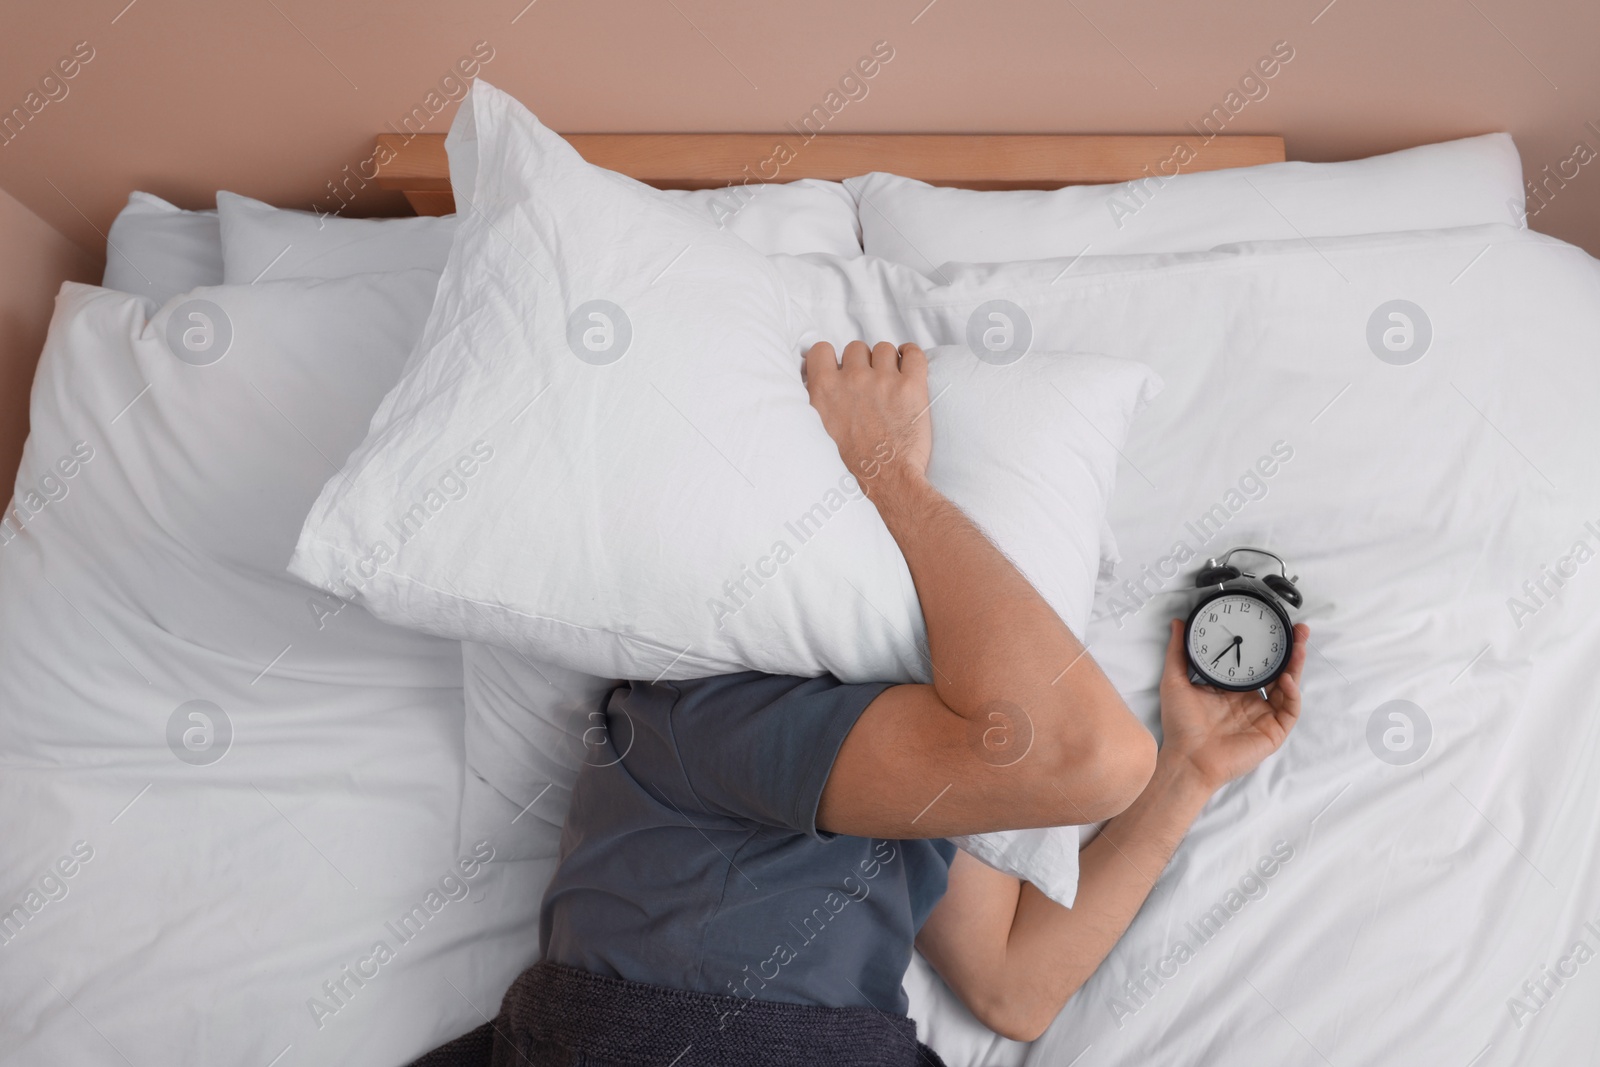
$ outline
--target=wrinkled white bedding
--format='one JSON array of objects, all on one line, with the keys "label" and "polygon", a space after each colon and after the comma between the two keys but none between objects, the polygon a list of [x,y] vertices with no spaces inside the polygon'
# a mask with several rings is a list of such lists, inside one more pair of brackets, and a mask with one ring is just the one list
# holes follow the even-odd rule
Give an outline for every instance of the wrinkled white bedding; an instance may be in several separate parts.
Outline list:
[{"label": "wrinkled white bedding", "polygon": [[0,1062],[21,1066],[154,1064],[392,1067],[477,1024],[537,951],[537,929],[525,922],[525,886],[549,878],[554,858],[524,855],[511,863],[512,813],[459,840],[464,731],[459,645],[382,625],[356,606],[318,598],[283,572],[300,520],[335,457],[353,448],[420,324],[433,283],[425,271],[317,282],[295,280],[197,291],[233,323],[226,357],[206,367],[181,363],[165,345],[164,313],[137,297],[72,283],[64,287],[34,385],[31,433],[0,543]]},{"label": "wrinkled white bedding", "polygon": [[[1600,1061],[1600,962],[1579,963],[1600,951],[1600,702],[1595,693],[1600,654],[1600,448],[1600,270],[1582,251],[1507,226],[1255,249],[1261,269],[1240,263],[1076,286],[1106,311],[1079,322],[1082,343],[1135,355],[1159,368],[1169,387],[1135,428],[1110,519],[1122,545],[1124,575],[1137,585],[1218,502],[1230,513],[1206,550],[1265,543],[1288,557],[1300,575],[1313,634],[1302,721],[1283,752],[1214,800],[1122,943],[1031,1052],[1029,1064],[1209,1063],[1546,1065]],[[1088,640],[1110,676],[1152,722],[1163,623],[1187,597],[1121,592],[1102,601]],[[1375,357],[1368,321],[1392,300],[1410,300],[1431,321],[1431,345],[1419,361],[1397,366]],[[1407,342],[1405,323],[1380,314],[1375,347],[1397,361],[1416,355],[1423,329],[1413,313],[1412,351],[1388,351]],[[1246,476],[1278,440],[1294,450],[1269,479]]]},{"label": "wrinkled white bedding", "polygon": [[[1312,635],[1303,720],[1283,752],[1215,798],[1112,956],[1028,1053],[1028,1064],[1560,1064],[1597,1062],[1600,992],[1600,792],[1596,668],[1600,661],[1600,419],[1600,271],[1582,251],[1507,225],[1461,230],[1245,246],[1204,255],[943,269],[956,290],[1002,272],[1039,335],[1062,347],[1134,357],[1155,367],[1168,386],[1134,426],[1109,517],[1121,548],[1123,585],[1100,597],[1089,646],[1137,710],[1153,725],[1166,620],[1192,603],[1175,574],[1234,544],[1263,544],[1285,555],[1301,578]],[[962,306],[854,306],[854,321],[930,343],[950,340]],[[919,1006],[952,1063],[999,1056],[992,1038],[951,1012]]]},{"label": "wrinkled white bedding", "polygon": [[[1110,512],[1128,580],[1137,582],[1187,536],[1198,550],[1261,542],[1286,554],[1305,587],[1313,641],[1304,718],[1284,752],[1216,798],[1111,959],[1026,1056],[1035,1064],[1585,1064],[1600,1046],[1600,894],[1596,666],[1600,661],[1600,419],[1600,289],[1593,260],[1573,248],[1507,226],[1460,231],[1263,245],[1211,255],[1035,264],[1032,283],[1007,283],[1052,346],[1133,357],[1156,367],[1168,386],[1135,426]],[[6,907],[39,889],[42,907],[0,951],[4,1063],[123,1062],[395,1063],[485,1010],[536,936],[529,924],[550,861],[496,864],[318,1032],[305,1004],[471,847],[455,840],[461,725],[450,668],[421,655],[409,670],[307,705],[317,669],[250,680],[275,653],[272,620],[221,618],[196,599],[139,602],[87,565],[82,577],[44,566],[60,594],[19,565],[0,569],[0,707],[8,738],[0,784]],[[1088,636],[1095,655],[1150,722],[1164,618],[1187,598],[1165,592],[1147,606],[1113,588]],[[248,693],[289,682],[234,718],[252,742],[209,771],[174,760],[161,733],[174,700],[216,686]],[[984,1032],[921,970],[907,980],[924,1034],[953,1063],[1019,1063],[1025,1050]],[[140,385],[89,377],[49,386],[76,394],[70,422],[38,434],[38,462],[51,465],[91,432],[112,441],[113,418]],[[851,307],[848,324],[929,344],[958,341],[966,307],[911,302]],[[1426,356],[1404,367],[1380,361],[1367,343],[1367,319],[1395,298],[1423,307],[1433,330]],[[1424,756],[1407,766],[1382,760],[1368,740],[1371,715],[1390,700],[1414,701],[1432,727]],[[161,563],[108,514],[82,555],[157,580]],[[101,499],[118,452],[104,447],[38,521]],[[1279,440],[1294,452],[1258,485],[1245,477]],[[1219,504],[1228,514],[1205,546],[1186,526]],[[180,654],[172,633],[208,636],[212,654]],[[481,1002],[445,1013],[446,979]],[[992,267],[951,269],[976,290]],[[438,697],[418,704],[399,691],[432,686]],[[501,855],[517,850],[510,809]]]}]

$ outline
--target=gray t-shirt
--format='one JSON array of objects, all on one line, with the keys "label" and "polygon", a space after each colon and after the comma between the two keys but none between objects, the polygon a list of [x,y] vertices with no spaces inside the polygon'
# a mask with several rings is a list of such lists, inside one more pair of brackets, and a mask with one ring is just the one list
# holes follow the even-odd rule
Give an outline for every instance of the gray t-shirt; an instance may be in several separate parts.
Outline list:
[{"label": "gray t-shirt", "polygon": [[916,932],[945,891],[954,846],[944,840],[874,840],[820,832],[814,823],[822,791],[844,738],[885,684],[846,685],[830,677],[808,679],[750,673],[690,681],[626,685],[613,692],[605,709],[605,733],[591,731],[590,763],[579,774],[563,834],[560,864],[544,898],[541,917],[541,952],[550,961],[608,976],[700,992],[827,1006],[874,1006],[885,1012],[905,1013],[903,982]]}]

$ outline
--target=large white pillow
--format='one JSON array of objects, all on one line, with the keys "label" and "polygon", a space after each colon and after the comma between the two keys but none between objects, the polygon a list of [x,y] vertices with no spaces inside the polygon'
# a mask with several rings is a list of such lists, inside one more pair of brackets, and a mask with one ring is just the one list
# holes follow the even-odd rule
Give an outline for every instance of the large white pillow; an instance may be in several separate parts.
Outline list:
[{"label": "large white pillow", "polygon": [[201,286],[222,284],[223,263],[217,210],[185,211],[149,193],[135,191],[113,222],[108,235],[107,259],[102,285],[106,288],[148,297],[161,305],[173,296]]},{"label": "large white pillow", "polygon": [[[396,378],[426,314],[435,274],[404,272],[323,282],[301,280],[199,290],[157,309],[145,299],[82,284],[63,287],[32,391],[31,430],[0,540],[0,907],[22,902],[30,914],[3,929],[0,1043],[16,1063],[104,1063],[110,1042],[132,1062],[269,1063],[292,1044],[295,1063],[392,1067],[479,1023],[470,1003],[491,1007],[538,949],[526,897],[507,883],[536,865],[483,864],[507,834],[458,840],[462,763],[459,645],[391,626],[284,573],[303,515],[329,474],[363,438],[371,413]],[[423,900],[432,916],[411,946],[387,929]],[[373,978],[373,947],[381,939],[393,953]],[[348,983],[331,1001],[324,982]]]},{"label": "large white pillow", "polygon": [[[980,362],[964,347],[935,348],[929,352],[934,442],[929,478],[981,524],[1075,632],[1085,631],[1099,571],[1100,502],[1109,496],[1119,443],[1152,384],[1140,364],[1101,357],[1032,353],[1020,365],[996,366]],[[584,733],[595,725],[592,716],[615,681],[580,673],[549,661],[571,653],[561,646],[538,647],[507,622],[483,644],[466,643],[468,789],[462,817],[468,832],[519,817],[532,804],[516,855],[553,855],[572,784],[585,758]],[[1069,831],[1014,831],[959,838],[958,843],[991,866],[1029,880],[1055,899],[1070,905],[1076,890],[1078,833]],[[677,545],[647,537],[613,540],[607,550],[616,555],[649,552],[652,566],[680,571]],[[801,552],[814,551],[842,512],[824,513],[826,525],[804,545],[788,530],[778,536]],[[507,571],[526,567],[525,547],[515,543],[496,551]],[[838,636],[809,617],[796,617],[795,627],[818,641]],[[897,632],[921,634],[919,615],[887,620]],[[846,578],[865,594],[877,592],[871,575],[849,571]],[[839,506],[868,516],[869,503],[841,492]],[[600,571],[588,579],[607,592],[625,580]],[[679,633],[693,626],[700,602],[690,599]],[[808,611],[828,613],[823,624],[842,615],[836,608],[810,602]],[[641,498],[638,488],[624,484],[618,492],[623,501]],[[785,593],[772,578],[758,591],[764,596]],[[688,577],[712,585],[721,572]],[[679,537],[710,536],[690,526]],[[847,558],[849,544],[829,547]],[[492,496],[513,490],[484,488]],[[567,558],[555,547],[551,560]],[[731,514],[733,504],[711,515]]]},{"label": "large white pillow", "polygon": [[456,228],[456,216],[362,219],[282,209],[227,191],[217,192],[225,281],[231,285],[294,277],[333,278],[356,274],[421,268],[439,271],[448,255]]},{"label": "large white pillow", "polygon": [[[456,231],[457,216],[356,219],[276,208],[257,200],[224,191],[218,193],[219,212],[212,214],[213,241],[219,214],[224,274],[200,284],[247,284],[254,281],[294,277],[333,278],[352,274],[422,268],[442,272]],[[693,191],[666,191],[662,193],[765,253],[823,252],[848,257],[862,254],[854,199],[841,183],[803,180],[785,184],[741,186]]]},{"label": "large white pillow", "polygon": [[[753,670],[892,682],[925,678],[921,613],[904,559],[810,406],[799,372],[798,327],[773,265],[743,242],[710,229],[648,187],[590,165],[511,98],[480,81],[451,131],[452,159],[469,152],[477,162],[474,193],[413,367],[375,415],[370,437],[326,488],[308,517],[291,569],[314,584],[360,600],[385,619],[446,635],[495,643],[596,676],[659,679]],[[1001,366],[953,348],[931,357],[937,481],[985,522],[1068,622],[1081,625],[1099,567],[1099,532],[1121,438],[1153,381],[1139,364],[1096,357],[1032,357]],[[998,454],[938,429],[1009,422],[1012,435]],[[1009,528],[1021,503],[996,487],[1023,483],[1036,495],[1025,527]]]},{"label": "large white pillow", "polygon": [[937,187],[890,174],[874,173],[844,182],[858,200],[865,252],[929,272],[948,262],[991,262],[1130,253],[1203,251],[1227,243],[1419,230],[1518,221],[1524,206],[1521,161],[1510,134],[1496,133],[1408,149],[1360,160],[1330,163],[1291,162],[1167,176],[1165,171],[1122,184],[1073,186],[1051,191],[977,191]]},{"label": "large white pillow", "polygon": [[560,838],[577,776],[593,747],[586,747],[585,735],[604,721],[595,717],[618,682],[572,671],[496,645],[465,641],[462,652],[466,720],[465,733],[466,778],[461,815],[463,840],[473,840],[500,828],[501,854],[506,859],[552,859],[558,856]]},{"label": "large white pillow", "polygon": [[741,185],[690,191],[667,190],[664,195],[704,213],[709,220],[765,253],[800,254],[822,252],[848,258],[862,255],[860,232],[855,199],[842,183],[803,178],[794,182]]}]

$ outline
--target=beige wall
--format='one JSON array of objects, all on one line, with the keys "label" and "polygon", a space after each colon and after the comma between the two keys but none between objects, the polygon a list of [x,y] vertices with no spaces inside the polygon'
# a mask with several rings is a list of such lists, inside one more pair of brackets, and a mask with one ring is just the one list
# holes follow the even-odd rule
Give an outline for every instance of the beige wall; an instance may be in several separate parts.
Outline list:
[{"label": "beige wall", "polygon": [[[1588,0],[1212,0],[1181,5],[1170,0],[813,0],[535,0],[284,0],[239,4],[200,0],[95,0],[86,4],[36,5],[0,39],[0,112],[21,103],[58,61],[84,40],[95,55],[0,154],[0,185],[81,245],[92,250],[130,188],[142,187],[197,207],[222,185],[288,204],[314,203],[343,166],[363,159],[373,134],[401,121],[480,40],[495,51],[484,73],[562,131],[775,130],[807,113],[878,39],[890,41],[896,57],[829,126],[840,131],[1171,132],[1201,118],[1277,40],[1288,41],[1296,57],[1228,126],[1232,131],[1284,133],[1292,159],[1346,158],[1442,138],[1505,128],[1515,133],[1531,176],[1570,159],[1579,140],[1600,151],[1600,5]],[[1600,251],[1599,160],[1560,189],[1533,225]],[[445,129],[448,111],[431,120],[428,128]]]},{"label": "beige wall", "polygon": [[53,309],[53,297],[65,279],[98,283],[101,270],[89,255],[9,195],[0,190],[0,305],[0,471],[4,486],[0,496],[9,497],[11,476],[19,461],[27,427],[29,387]]},{"label": "beige wall", "polygon": [[[1172,132],[1202,119],[1281,40],[1295,56],[1228,124],[1227,132],[1283,133],[1292,159],[1345,159],[1438,139],[1502,129],[1515,133],[1530,177],[1544,176],[1549,202],[1531,224],[1600,253],[1600,164],[1574,161],[1576,144],[1600,152],[1600,4],[1587,0],[1235,0],[995,0],[534,0],[280,0],[246,3],[179,0],[94,0],[81,4],[33,5],[0,36],[0,116],[31,103],[39,112],[0,137],[0,186],[98,259],[105,230],[131,188],[144,188],[190,207],[209,206],[219,186],[289,205],[336,207],[325,186],[368,156],[373,135],[421,113],[429,130],[445,130],[454,105],[429,116],[427,103],[447,103],[450,71],[482,40],[493,53],[482,72],[562,131],[772,131],[807,115],[880,40],[895,56],[826,126],[832,131]],[[5,201],[6,345],[35,345],[56,275],[63,271],[62,248]],[[399,211],[396,200],[365,195],[351,213]],[[5,388],[6,416],[16,410],[14,389]],[[39,250],[57,266],[34,269]]]}]

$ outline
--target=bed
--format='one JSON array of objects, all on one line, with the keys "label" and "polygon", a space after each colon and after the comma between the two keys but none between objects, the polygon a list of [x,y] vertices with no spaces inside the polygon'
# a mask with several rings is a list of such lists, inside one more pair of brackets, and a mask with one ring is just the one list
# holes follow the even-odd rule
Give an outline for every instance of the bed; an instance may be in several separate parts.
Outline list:
[{"label": "bed", "polygon": [[[1031,1048],[981,1028],[919,960],[906,980],[922,1035],[954,1064],[1293,1063],[1442,1062],[1490,1065],[1596,1062],[1600,876],[1596,701],[1590,684],[1600,592],[1577,558],[1597,494],[1584,398],[1595,394],[1595,267],[1581,252],[1504,224],[1404,236],[1307,238],[1156,257],[1068,257],[1017,276],[1084,349],[1150,359],[1168,385],[1128,444],[1110,518],[1123,566],[1101,589],[1087,642],[1138,713],[1153,722],[1160,604],[1180,591],[1142,577],[1281,440],[1298,459],[1224,509],[1228,542],[1287,544],[1315,599],[1305,722],[1283,756],[1217,797],[1111,959]],[[229,393],[189,393],[171,368],[83,365],[65,312],[106,302],[94,287],[67,287],[34,392],[34,426],[17,491],[28,510],[0,547],[0,785],[5,1063],[400,1064],[493,1015],[504,987],[537,954],[537,901],[554,856],[527,843],[539,807],[488,795],[467,768],[460,645],[388,627],[267,567],[309,504],[250,457],[296,449],[296,483],[325,479],[366,430],[339,407],[377,404],[382,371],[368,349],[403,350],[421,315],[346,279],[305,284],[306,342],[344,315],[351,370],[330,380],[224,359]],[[791,153],[776,178],[837,180],[876,169],[940,186],[1007,191],[1142,180],[1186,142],[1198,172],[1282,161],[1281,138],[820,136]],[[723,188],[774,156],[774,137],[694,134],[573,137],[588,159],[666,189]],[[454,205],[441,137],[382,135],[376,184],[402,192],[420,216],[446,216]],[[1407,380],[1361,341],[1373,294],[1413,299],[1433,311],[1435,355]],[[957,340],[937,307],[912,300],[854,320],[932,346]],[[1308,366],[1295,329],[1355,320],[1349,341],[1328,341]],[[1429,729],[1416,760],[1385,760],[1385,728]],[[233,323],[242,356],[267,305],[243,296]],[[1350,487],[1351,471],[1384,491],[1352,492],[1345,523],[1322,487]],[[246,451],[222,443],[246,404],[254,440]],[[982,286],[982,267],[954,267],[946,284]],[[1138,314],[1138,328],[1119,331],[1105,309]],[[1224,289],[1252,302],[1209,314]],[[1223,357],[1184,361],[1197,338]],[[430,279],[414,271],[415,303],[425,305]],[[1242,883],[1265,856],[1276,874]],[[1245,378],[1218,396],[1216,372]],[[108,305],[100,329],[126,325]],[[1261,323],[1238,306],[1273,307]]]}]

